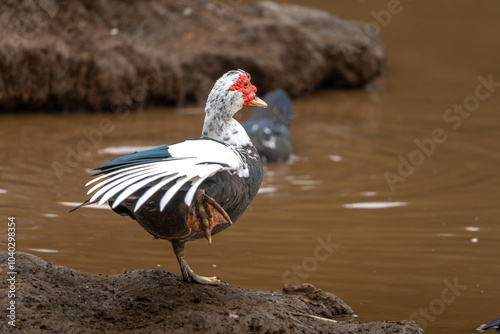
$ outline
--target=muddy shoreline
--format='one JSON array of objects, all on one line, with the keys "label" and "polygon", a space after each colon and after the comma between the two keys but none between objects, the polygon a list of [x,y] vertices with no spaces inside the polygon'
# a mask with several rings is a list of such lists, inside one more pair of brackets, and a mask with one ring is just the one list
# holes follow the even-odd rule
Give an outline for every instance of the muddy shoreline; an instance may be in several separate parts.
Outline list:
[{"label": "muddy shoreline", "polygon": [[[424,333],[416,322],[407,320],[399,321],[381,321],[366,323],[351,321],[332,322],[327,319],[352,318],[354,311],[340,299],[331,293],[321,291],[308,284],[297,286],[286,285],[282,293],[245,289],[226,284],[219,286],[207,286],[183,282],[178,275],[159,270],[136,270],[114,275],[96,275],[51,264],[31,254],[16,252],[15,298],[8,298],[9,290],[7,260],[8,252],[0,252],[0,294],[2,302],[2,309],[6,309],[10,300],[15,300],[15,333],[57,332],[62,333],[154,333],[158,332],[181,333],[245,333],[249,332],[270,333]],[[1,333],[14,332],[6,321],[1,321],[0,328]]]},{"label": "muddy shoreline", "polygon": [[358,88],[364,86],[381,73],[385,60],[385,53],[380,43],[378,33],[366,29],[366,24],[342,19],[319,10],[293,5],[281,5],[268,1],[245,6],[236,1],[183,0],[111,1],[50,1],[42,2],[24,0],[2,2],[0,14],[0,111],[29,110],[65,110],[86,109],[121,112],[147,105],[181,105],[192,100],[202,105],[215,80],[230,69],[242,68],[250,73],[261,94],[281,87],[292,97],[308,95],[322,87]]}]

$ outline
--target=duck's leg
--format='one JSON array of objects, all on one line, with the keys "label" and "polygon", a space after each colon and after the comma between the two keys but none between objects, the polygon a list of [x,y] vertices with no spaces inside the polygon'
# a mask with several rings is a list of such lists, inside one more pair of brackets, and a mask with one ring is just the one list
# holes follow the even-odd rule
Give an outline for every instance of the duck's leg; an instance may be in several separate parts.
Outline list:
[{"label": "duck's leg", "polygon": [[175,241],[171,241],[173,248],[175,254],[179,263],[183,278],[187,282],[191,282],[193,281],[201,284],[214,285],[218,285],[222,284],[222,281],[216,277],[207,277],[196,275],[193,271],[189,266],[185,258],[184,254],[184,250],[185,242],[183,241],[177,241],[173,240]]},{"label": "duck's leg", "polygon": [[191,205],[187,222],[187,227],[202,235],[211,243],[211,235],[213,227],[220,224],[232,223],[231,219],[224,209],[211,197],[207,195],[203,189],[198,189],[196,192]]}]

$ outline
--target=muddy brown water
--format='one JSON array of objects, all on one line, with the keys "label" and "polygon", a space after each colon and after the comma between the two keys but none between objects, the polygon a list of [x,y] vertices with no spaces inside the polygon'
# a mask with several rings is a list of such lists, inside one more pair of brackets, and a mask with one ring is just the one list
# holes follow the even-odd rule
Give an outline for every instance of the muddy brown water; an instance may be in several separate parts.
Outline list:
[{"label": "muddy brown water", "polygon": [[[294,1],[326,10],[345,18],[373,21],[375,12],[384,23],[381,30],[388,57],[387,72],[365,90],[350,91],[324,90],[312,96],[295,101],[295,116],[292,129],[296,156],[290,162],[266,166],[262,190],[247,213],[232,227],[214,238],[211,247],[203,240],[187,245],[187,259],[197,274],[216,275],[235,286],[279,291],[284,283],[309,282],[324,290],[334,292],[352,306],[361,321],[407,319],[417,320],[430,333],[467,333],[477,326],[500,316],[499,292],[500,143],[499,118],[500,94],[500,3],[487,1],[400,2],[388,19],[386,10],[392,1],[310,1]],[[1,156],[0,212],[4,220],[0,227],[0,234],[6,236],[7,216],[17,216],[16,247],[58,264],[92,273],[111,274],[141,268],[155,268],[180,273],[169,243],[153,239],[139,225],[104,208],[88,208],[69,214],[70,205],[84,200],[91,168],[129,151],[199,136],[203,120],[203,108],[164,108],[143,110],[128,114],[92,113],[0,114],[1,134],[0,148]],[[455,105],[465,105],[460,114],[448,110]],[[81,158],[67,152],[91,152]],[[240,113],[243,120],[250,113],[247,109]],[[6,249],[6,237],[1,237],[0,244]],[[61,169],[56,174],[54,162]]]}]

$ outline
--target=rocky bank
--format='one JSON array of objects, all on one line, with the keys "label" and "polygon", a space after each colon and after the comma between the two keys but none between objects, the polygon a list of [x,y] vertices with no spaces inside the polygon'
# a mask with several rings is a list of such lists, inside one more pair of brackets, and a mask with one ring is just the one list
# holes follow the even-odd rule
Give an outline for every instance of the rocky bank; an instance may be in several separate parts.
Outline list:
[{"label": "rocky bank", "polygon": [[251,73],[253,82],[262,93],[281,87],[293,97],[309,94],[321,87],[361,87],[380,74],[384,63],[385,55],[376,32],[364,23],[344,20],[319,10],[293,5],[281,5],[268,1],[244,6],[241,0],[147,0],[143,1],[101,0],[48,0],[44,1],[24,0],[7,0],[0,2],[0,110],[7,111],[20,110],[93,109],[120,112],[147,104],[183,104],[187,101],[204,102],[215,80],[229,69],[241,68]]},{"label": "rocky bank", "polygon": [[[297,286],[286,285],[282,293],[243,289],[226,284],[219,286],[207,286],[183,282],[178,275],[159,270],[136,270],[116,275],[95,275],[51,264],[31,254],[20,252],[16,254],[15,290],[10,285],[7,263],[8,256],[6,252],[0,252],[0,297],[3,316],[0,325],[0,333],[198,333],[391,333],[420,334],[424,332],[415,321],[385,321],[365,323],[350,321],[331,322],[327,319],[352,317],[354,311],[335,295],[319,290],[308,284]],[[15,301],[15,328],[10,326],[6,320],[10,299]],[[15,300],[8,296],[10,290],[15,291]]]}]

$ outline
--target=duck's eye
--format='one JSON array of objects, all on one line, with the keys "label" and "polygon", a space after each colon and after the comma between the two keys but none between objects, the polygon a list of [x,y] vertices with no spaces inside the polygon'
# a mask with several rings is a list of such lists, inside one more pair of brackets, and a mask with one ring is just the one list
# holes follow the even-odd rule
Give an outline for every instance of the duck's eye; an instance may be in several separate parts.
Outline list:
[{"label": "duck's eye", "polygon": [[248,89],[249,83],[248,81],[244,81],[243,84],[243,85],[246,89],[247,87]]}]

